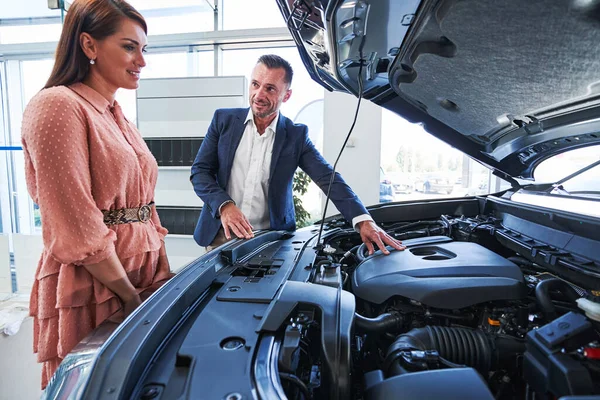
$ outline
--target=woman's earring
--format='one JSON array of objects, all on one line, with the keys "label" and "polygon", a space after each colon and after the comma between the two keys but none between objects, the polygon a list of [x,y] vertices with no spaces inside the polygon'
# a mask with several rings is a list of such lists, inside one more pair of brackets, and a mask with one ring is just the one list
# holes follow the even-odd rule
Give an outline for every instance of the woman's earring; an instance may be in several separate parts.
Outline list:
[{"label": "woman's earring", "polygon": [[95,64],[95,60],[94,59],[90,59],[89,62],[92,66],[93,65]]}]

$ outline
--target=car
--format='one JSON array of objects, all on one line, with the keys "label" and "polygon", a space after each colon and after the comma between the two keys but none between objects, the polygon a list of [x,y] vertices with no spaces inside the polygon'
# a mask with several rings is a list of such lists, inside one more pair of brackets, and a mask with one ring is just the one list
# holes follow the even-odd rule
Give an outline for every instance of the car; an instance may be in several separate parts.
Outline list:
[{"label": "car", "polygon": [[449,179],[440,173],[428,173],[417,177],[414,183],[414,186],[418,192],[419,191],[423,193],[440,193],[451,194],[454,188],[454,186]]},{"label": "car", "polygon": [[[598,399],[600,378],[600,181],[585,176],[598,176],[600,147],[600,102],[597,88],[600,76],[598,4],[591,1],[448,0],[428,1],[312,1],[276,0],[308,72],[323,88],[349,93],[394,112],[483,164],[509,185],[497,193],[467,197],[420,200],[370,206],[368,211],[383,230],[404,243],[407,250],[369,255],[353,227],[338,215],[294,232],[258,231],[252,240],[233,240],[198,258],[160,288],[116,329],[104,324],[65,358],[44,394],[48,398],[123,399],[394,399]],[[585,165],[574,169],[569,158]]]},{"label": "car", "polygon": [[408,174],[400,172],[401,173],[387,174],[390,176],[395,194],[409,194],[413,192],[414,186],[412,180]]},{"label": "car", "polygon": [[380,166],[380,193],[379,202],[383,203],[394,202],[394,188],[390,179],[386,175],[383,169]]},{"label": "car", "polygon": [[473,176],[470,183],[466,189],[465,196],[472,196],[486,194],[491,192],[489,186],[490,180],[488,175]]}]

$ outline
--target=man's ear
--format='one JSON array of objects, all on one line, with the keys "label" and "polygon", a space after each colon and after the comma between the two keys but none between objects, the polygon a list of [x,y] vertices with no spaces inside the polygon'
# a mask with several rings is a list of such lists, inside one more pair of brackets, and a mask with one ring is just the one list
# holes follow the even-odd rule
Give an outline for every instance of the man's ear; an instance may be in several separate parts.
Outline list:
[{"label": "man's ear", "polygon": [[284,102],[284,103],[288,101],[292,94],[292,90],[290,89],[288,89],[285,94],[283,99],[282,102]]},{"label": "man's ear", "polygon": [[93,60],[97,59],[97,47],[96,40],[92,36],[85,32],[81,32],[79,39],[80,45],[84,53],[88,59]]}]

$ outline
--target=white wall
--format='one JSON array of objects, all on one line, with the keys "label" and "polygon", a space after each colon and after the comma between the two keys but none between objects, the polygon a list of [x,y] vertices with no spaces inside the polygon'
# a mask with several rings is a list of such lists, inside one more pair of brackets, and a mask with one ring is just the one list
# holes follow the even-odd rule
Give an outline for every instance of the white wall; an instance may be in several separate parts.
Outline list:
[{"label": "white wall", "polygon": [[40,258],[43,251],[43,240],[41,234],[30,235],[20,234],[12,234],[15,267],[17,282],[17,293],[27,295],[31,292],[35,279],[35,275]]},{"label": "white wall", "polygon": [[[362,100],[360,110],[356,125],[336,169],[359,197],[365,206],[379,203],[379,194],[381,139],[381,130],[382,112],[380,107],[368,101]],[[345,138],[351,126],[358,101],[356,97],[343,93],[325,91],[323,153],[327,161],[333,165]],[[331,203],[328,207],[327,217],[339,212]]]},{"label": "white wall", "polygon": [[205,248],[200,246],[196,243],[191,235],[182,235],[168,234],[165,238],[165,246],[172,273],[177,273],[184,267],[204,254],[206,253]]},{"label": "white wall", "polygon": [[41,394],[41,364],[36,363],[36,357],[33,351],[33,318],[26,318],[17,334],[13,336],[7,336],[0,333],[0,400],[28,400],[39,399]]}]

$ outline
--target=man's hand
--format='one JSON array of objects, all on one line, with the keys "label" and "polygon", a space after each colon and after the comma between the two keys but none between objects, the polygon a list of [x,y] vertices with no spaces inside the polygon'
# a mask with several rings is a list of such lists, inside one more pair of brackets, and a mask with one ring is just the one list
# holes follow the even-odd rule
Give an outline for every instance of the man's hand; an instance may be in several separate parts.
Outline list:
[{"label": "man's hand", "polygon": [[222,224],[226,239],[231,240],[231,232],[239,238],[249,239],[254,237],[253,228],[246,217],[234,203],[228,203],[223,206],[220,211]]},{"label": "man's hand", "polygon": [[386,248],[386,244],[399,251],[403,250],[407,247],[401,244],[403,243],[395,239],[390,236],[372,221],[369,220],[360,222],[357,224],[362,241],[365,243],[370,255],[374,254],[374,242],[385,255],[389,255],[390,253]]}]

